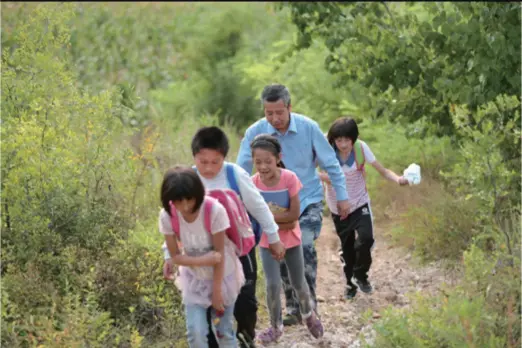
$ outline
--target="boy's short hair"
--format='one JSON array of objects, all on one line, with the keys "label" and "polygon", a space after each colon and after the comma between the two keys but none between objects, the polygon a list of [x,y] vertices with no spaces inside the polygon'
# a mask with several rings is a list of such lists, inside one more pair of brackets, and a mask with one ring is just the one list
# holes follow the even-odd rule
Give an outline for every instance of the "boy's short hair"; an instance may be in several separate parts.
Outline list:
[{"label": "boy's short hair", "polygon": [[334,121],[329,130],[327,134],[327,138],[329,143],[335,148],[335,138],[346,137],[352,140],[354,144],[358,138],[359,134],[358,127],[356,121],[351,117],[342,117]]},{"label": "boy's short hair", "polygon": [[193,212],[197,211],[200,207],[204,199],[205,193],[204,185],[195,170],[189,167],[184,167],[178,166],[168,169],[166,173],[165,173],[161,187],[161,199],[163,207],[170,216],[170,201],[180,201],[184,199],[195,199],[195,204]]},{"label": "boy's short hair", "polygon": [[199,129],[193,137],[191,146],[193,157],[202,150],[205,149],[209,149],[217,151],[221,153],[225,157],[227,156],[229,149],[229,143],[228,138],[224,132],[220,128],[215,126],[209,127],[203,127]]}]

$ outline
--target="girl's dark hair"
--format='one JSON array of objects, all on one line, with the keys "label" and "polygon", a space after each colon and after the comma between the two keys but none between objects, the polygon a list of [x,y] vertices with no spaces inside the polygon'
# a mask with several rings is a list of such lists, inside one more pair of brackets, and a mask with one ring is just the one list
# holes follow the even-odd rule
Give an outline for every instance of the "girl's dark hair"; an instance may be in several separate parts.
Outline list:
[{"label": "girl's dark hair", "polygon": [[335,143],[335,139],[342,137],[346,137],[352,140],[354,144],[358,138],[359,134],[358,127],[356,122],[353,118],[349,117],[342,117],[333,122],[327,134],[328,141],[333,148],[336,148]]},{"label": "girl's dark hair", "polygon": [[281,152],[282,152],[282,148],[277,138],[271,135],[267,134],[260,134],[254,138],[250,145],[252,152],[256,149],[262,149],[271,152],[279,161],[277,166],[281,168],[286,168],[282,160],[279,160]]},{"label": "girl's dark hair", "polygon": [[176,166],[170,169],[165,173],[161,187],[161,199],[163,207],[170,216],[170,202],[180,201],[184,199],[190,199],[194,198],[196,202],[193,211],[196,212],[200,207],[204,199],[205,193],[204,185],[194,169],[187,167]]}]

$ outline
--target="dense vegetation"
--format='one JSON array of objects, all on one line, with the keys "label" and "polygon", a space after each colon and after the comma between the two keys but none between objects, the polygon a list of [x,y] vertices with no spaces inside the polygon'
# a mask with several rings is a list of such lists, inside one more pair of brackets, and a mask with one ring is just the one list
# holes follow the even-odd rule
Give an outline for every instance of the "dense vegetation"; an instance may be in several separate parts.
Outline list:
[{"label": "dense vegetation", "polygon": [[378,219],[393,218],[398,227],[389,234],[396,243],[412,249],[422,261],[443,260],[462,271],[462,283],[435,297],[418,297],[410,310],[390,309],[378,323],[376,347],[510,347],[520,346],[520,94],[520,4],[514,3],[191,3],[3,3],[2,8],[2,155],[1,159],[2,229],[2,345],[13,347],[141,347],[184,346],[184,325],[178,293],[161,278],[161,235],[157,232],[158,186],[164,169],[176,163],[190,163],[189,139],[199,125],[218,124],[226,128],[234,147],[229,159],[234,160],[242,130],[262,115],[258,98],[263,85],[276,81],[290,86],[294,110],[316,119],[324,128],[339,115],[352,114],[361,124],[362,137],[369,142],[381,162],[398,172],[414,161],[422,166],[424,180],[420,188],[400,192],[370,172],[370,186]]}]

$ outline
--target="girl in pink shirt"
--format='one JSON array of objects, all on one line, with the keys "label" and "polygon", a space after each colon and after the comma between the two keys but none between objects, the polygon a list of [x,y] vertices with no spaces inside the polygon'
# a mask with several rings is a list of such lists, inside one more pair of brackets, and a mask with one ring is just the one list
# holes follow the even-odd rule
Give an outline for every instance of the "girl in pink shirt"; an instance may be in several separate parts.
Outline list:
[{"label": "girl in pink shirt", "polygon": [[[293,172],[284,168],[281,158],[281,145],[275,137],[263,134],[256,137],[251,144],[253,162],[257,172],[252,178],[254,183],[269,206],[279,227],[279,236],[286,249],[284,260],[287,266],[292,285],[299,299],[302,316],[310,332],[316,338],[323,336],[323,327],[313,308],[309,289],[305,279],[303,253],[301,242],[301,232],[298,221],[300,212],[300,203],[298,194],[303,185]],[[267,306],[269,310],[271,326],[260,333],[257,338],[264,344],[277,341],[283,333],[282,311],[280,293],[282,286],[280,270],[280,263],[271,255],[266,235],[263,233],[259,244],[261,258],[266,280]]]}]

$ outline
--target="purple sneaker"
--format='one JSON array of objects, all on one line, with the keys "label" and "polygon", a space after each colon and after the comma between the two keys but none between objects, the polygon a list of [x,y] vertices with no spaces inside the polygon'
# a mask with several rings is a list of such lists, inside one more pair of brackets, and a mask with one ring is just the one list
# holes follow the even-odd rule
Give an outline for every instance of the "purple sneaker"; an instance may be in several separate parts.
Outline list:
[{"label": "purple sneaker", "polygon": [[322,324],[320,320],[317,316],[315,312],[312,312],[311,316],[309,317],[305,320],[307,327],[309,331],[315,339],[322,337],[324,333],[324,329]]},{"label": "purple sneaker", "polygon": [[283,333],[283,329],[271,327],[269,327],[261,332],[257,337],[262,344],[268,344],[274,342],[275,342],[281,337]]}]

